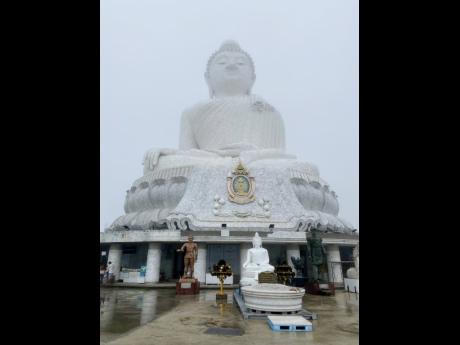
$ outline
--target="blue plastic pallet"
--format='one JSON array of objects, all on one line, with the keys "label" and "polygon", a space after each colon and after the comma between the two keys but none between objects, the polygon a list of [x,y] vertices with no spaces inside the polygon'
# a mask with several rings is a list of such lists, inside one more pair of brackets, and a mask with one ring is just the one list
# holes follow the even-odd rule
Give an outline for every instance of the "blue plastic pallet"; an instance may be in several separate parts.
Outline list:
[{"label": "blue plastic pallet", "polygon": [[278,331],[299,332],[312,332],[313,330],[312,324],[309,321],[305,320],[307,324],[303,325],[298,325],[287,322],[289,321],[283,322],[285,321],[280,321],[272,322],[268,317],[267,319],[268,323],[272,331]]}]

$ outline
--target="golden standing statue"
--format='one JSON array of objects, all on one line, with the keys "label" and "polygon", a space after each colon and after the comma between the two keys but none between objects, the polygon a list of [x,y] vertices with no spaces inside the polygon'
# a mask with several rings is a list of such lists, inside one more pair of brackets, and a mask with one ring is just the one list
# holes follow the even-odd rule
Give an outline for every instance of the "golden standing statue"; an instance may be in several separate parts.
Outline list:
[{"label": "golden standing statue", "polygon": [[[177,252],[182,251],[180,252],[185,252],[184,259],[184,273],[183,277],[186,278],[184,277],[194,278],[194,265],[197,259],[198,249],[197,244],[193,242],[193,236],[188,236],[188,242],[184,243],[182,247],[179,249],[177,249]],[[188,272],[190,272],[189,276]]]}]

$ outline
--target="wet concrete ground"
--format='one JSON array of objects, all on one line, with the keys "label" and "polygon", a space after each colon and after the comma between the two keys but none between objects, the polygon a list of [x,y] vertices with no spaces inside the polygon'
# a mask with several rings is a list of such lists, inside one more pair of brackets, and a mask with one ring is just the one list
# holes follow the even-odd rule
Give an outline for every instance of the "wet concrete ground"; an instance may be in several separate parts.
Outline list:
[{"label": "wet concrete ground", "polygon": [[101,344],[121,345],[180,344],[230,344],[234,345],[243,344],[295,344],[353,345],[358,344],[359,332],[359,301],[357,295],[338,290],[332,297],[306,295],[303,300],[304,308],[317,314],[319,319],[313,321],[313,332],[272,332],[265,320],[244,320],[236,307],[232,302],[232,290],[226,290],[228,297],[228,305],[218,306],[215,302],[215,294],[217,290],[202,290],[199,295],[189,296],[176,296],[174,289],[101,288],[101,311],[100,324]]}]

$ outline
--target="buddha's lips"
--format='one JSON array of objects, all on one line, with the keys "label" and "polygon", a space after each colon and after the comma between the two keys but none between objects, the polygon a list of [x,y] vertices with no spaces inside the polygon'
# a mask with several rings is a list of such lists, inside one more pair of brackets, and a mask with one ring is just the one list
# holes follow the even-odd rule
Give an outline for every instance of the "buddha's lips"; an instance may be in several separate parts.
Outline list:
[{"label": "buddha's lips", "polygon": [[237,69],[226,69],[226,74],[229,75],[238,75],[240,71]]}]

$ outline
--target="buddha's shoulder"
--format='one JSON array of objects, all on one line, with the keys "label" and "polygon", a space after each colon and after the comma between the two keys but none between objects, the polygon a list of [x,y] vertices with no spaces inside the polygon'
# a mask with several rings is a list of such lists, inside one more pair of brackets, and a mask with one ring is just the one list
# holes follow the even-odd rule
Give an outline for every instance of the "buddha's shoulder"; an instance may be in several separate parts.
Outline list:
[{"label": "buddha's shoulder", "polygon": [[202,101],[195,103],[195,104],[184,109],[182,113],[182,119],[193,119],[196,115],[200,113],[209,101]]},{"label": "buddha's shoulder", "polygon": [[266,100],[260,96],[254,94],[251,98],[251,108],[253,111],[262,112],[267,112],[274,113],[278,114],[279,113],[277,109],[271,104]]}]

